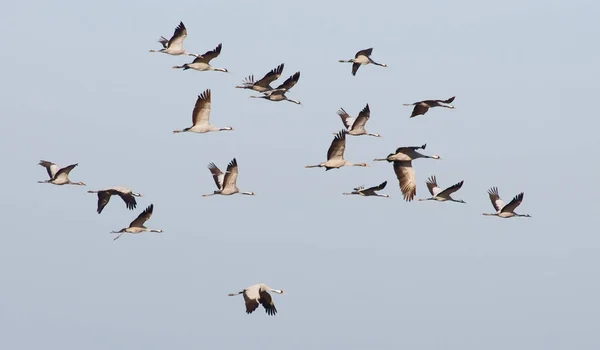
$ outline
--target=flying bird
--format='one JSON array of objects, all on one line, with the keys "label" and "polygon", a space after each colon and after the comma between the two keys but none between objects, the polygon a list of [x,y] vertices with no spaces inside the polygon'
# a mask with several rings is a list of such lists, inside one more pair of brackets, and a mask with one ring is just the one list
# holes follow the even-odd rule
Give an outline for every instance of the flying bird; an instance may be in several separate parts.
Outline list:
[{"label": "flying bird", "polygon": [[342,107],[338,112],[338,116],[339,115],[343,123],[346,128],[346,133],[350,135],[356,135],[354,136],[363,135],[367,135],[376,137],[380,137],[381,135],[374,133],[368,133],[364,127],[366,123],[370,118],[370,109],[368,103],[359,114],[356,118],[352,118]]},{"label": "flying bird", "polygon": [[365,167],[368,165],[365,163],[351,163],[344,159],[344,153],[346,145],[346,134],[344,130],[338,132],[331,144],[328,150],[327,155],[327,161],[321,163],[317,165],[307,165],[306,168],[324,167],[326,171],[336,168],[338,169],[344,166],[358,166]]},{"label": "flying bird", "polygon": [[271,83],[279,78],[283,72],[284,64],[282,63],[277,67],[268,72],[264,77],[257,81],[254,80],[254,76],[252,75],[245,79],[241,86],[236,86],[236,88],[249,89],[259,92],[264,92],[274,90],[270,85]]},{"label": "flying bird", "polygon": [[352,192],[347,193],[343,193],[343,195],[350,195],[371,196],[384,197],[388,198],[391,197],[387,194],[380,194],[376,193],[376,191],[380,191],[384,189],[387,185],[387,181],[384,181],[384,182],[377,186],[369,187],[371,188],[366,188],[363,186],[356,187]]},{"label": "flying bird", "polygon": [[243,293],[246,309],[246,313],[250,314],[255,311],[258,307],[260,303],[264,307],[265,311],[268,315],[273,316],[277,314],[277,310],[271,296],[268,292],[272,292],[280,294],[284,294],[283,290],[272,289],[272,288],[262,283],[260,284],[256,284],[244,289],[240,292],[227,294],[230,296],[235,296]]},{"label": "flying bird", "polygon": [[255,195],[255,192],[240,192],[236,184],[238,175],[238,167],[237,160],[234,158],[228,165],[225,175],[212,161],[208,166],[208,170],[209,169],[213,177],[215,184],[217,188],[212,194],[204,194],[203,197],[205,197],[219,194],[220,195],[231,195],[236,193],[240,193],[246,195]]},{"label": "flying bird", "polygon": [[378,63],[374,61],[370,58],[371,54],[372,54],[373,48],[369,48],[364,50],[359,51],[355,54],[355,58],[347,60],[339,60],[339,62],[346,63],[353,63],[352,68],[352,75],[355,76],[357,71],[361,65],[366,65],[370,63],[387,68],[387,64]]},{"label": "flying bird", "polygon": [[186,55],[195,56],[195,54],[191,54],[186,51],[183,47],[183,42],[187,36],[187,30],[183,23],[181,22],[176,28],[172,37],[168,40],[164,37],[160,36],[162,37],[157,41],[163,45],[163,49],[157,50],[150,50],[150,52],[158,52],[165,53],[171,55]]},{"label": "flying bird", "polygon": [[407,201],[412,201],[416,194],[416,183],[414,171],[412,165],[412,161],[419,158],[441,159],[441,157],[437,155],[429,156],[416,151],[420,149],[425,149],[426,144],[421,146],[405,147],[399,147],[396,151],[396,153],[389,154],[386,158],[376,159],[373,161],[384,161],[393,162],[393,168],[399,183],[400,188],[404,198]]},{"label": "flying bird", "polygon": [[513,211],[523,202],[524,193],[522,192],[516,195],[509,203],[505,205],[501,199],[499,195],[497,187],[493,187],[488,190],[489,197],[491,202],[493,206],[497,213],[485,213],[482,215],[489,216],[497,216],[502,218],[521,217],[532,217],[528,214],[518,214]]},{"label": "flying bird", "polygon": [[456,108],[450,104],[454,101],[455,97],[454,96],[446,100],[426,100],[417,102],[410,104],[404,104],[404,106],[409,106],[414,105],[414,107],[410,118],[420,115],[424,115],[430,108],[435,107],[443,107],[451,109]]},{"label": "flying bird", "polygon": [[129,227],[122,229],[118,231],[113,231],[110,233],[120,233],[112,240],[115,240],[122,236],[124,233],[137,234],[144,232],[153,232],[160,233],[164,231],[161,229],[150,229],[144,226],[144,223],[150,219],[153,213],[153,204],[150,204],[137,218],[130,223]]},{"label": "flying bird", "polygon": [[202,133],[218,131],[230,131],[234,129],[230,126],[220,128],[216,127],[210,123],[211,99],[211,91],[212,90],[208,89],[201,93],[198,97],[196,102],[192,114],[193,126],[180,130],[174,130],[173,133],[189,132]]},{"label": "flying bird", "polygon": [[100,214],[106,205],[109,203],[111,196],[118,195],[125,203],[127,208],[131,210],[136,209],[137,203],[135,197],[141,197],[142,195],[138,193],[133,192],[129,189],[124,187],[118,186],[102,190],[89,190],[88,193],[97,193],[98,200],[97,207],[97,213]]},{"label": "flying bird", "polygon": [[433,200],[442,202],[447,201],[451,201],[459,203],[467,203],[462,200],[456,200],[451,197],[451,194],[459,190],[463,185],[464,181],[461,181],[443,190],[438,186],[437,181],[435,175],[429,178],[426,182],[427,187],[432,196],[433,197],[427,198],[419,199],[419,201]]},{"label": "flying bird", "polygon": [[263,95],[259,96],[250,96],[250,98],[263,98],[268,100],[277,102],[280,101],[287,101],[292,102],[297,104],[301,104],[301,102],[297,100],[290,99],[284,94],[294,87],[298,81],[300,77],[300,72],[297,72],[291,76],[280,85],[276,88],[268,91],[263,92]]},{"label": "flying bird", "polygon": [[408,161],[413,160],[419,158],[424,158],[441,159],[441,157],[437,155],[429,156],[421,154],[417,150],[426,148],[426,144],[421,146],[399,147],[394,153],[390,153],[386,158],[382,158],[374,159],[374,161],[386,161],[390,162],[397,161]]},{"label": "flying bird", "polygon": [[63,168],[59,168],[55,163],[43,160],[40,160],[39,165],[40,165],[46,168],[49,178],[48,180],[38,181],[38,183],[50,183],[56,185],[63,185],[67,184],[85,186],[84,182],[72,182],[69,178],[69,173],[79,164],[74,164],[67,166]]},{"label": "flying bird", "polygon": [[198,55],[190,54],[196,57],[192,63],[187,63],[180,66],[173,66],[174,69],[182,69],[184,70],[191,69],[199,71],[213,71],[228,72],[228,70],[224,68],[218,68],[214,67],[209,64],[211,60],[219,56],[222,48],[222,44],[219,44],[214,50],[208,51],[202,55]]}]

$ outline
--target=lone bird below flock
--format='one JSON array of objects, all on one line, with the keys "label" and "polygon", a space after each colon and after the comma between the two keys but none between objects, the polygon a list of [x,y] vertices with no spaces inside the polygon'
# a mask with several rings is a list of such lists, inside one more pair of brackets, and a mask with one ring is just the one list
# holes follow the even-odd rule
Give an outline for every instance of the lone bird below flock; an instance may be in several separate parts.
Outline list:
[{"label": "lone bird below flock", "polygon": [[306,168],[324,167],[327,171],[331,169],[338,168],[338,169],[344,166],[358,166],[365,167],[368,165],[365,163],[353,163],[349,162],[344,159],[344,153],[346,145],[346,135],[344,130],[338,132],[331,144],[328,150],[327,155],[327,161],[321,163],[317,165],[307,165]]},{"label": "lone bird below flock", "polygon": [[202,133],[217,131],[229,131],[234,129],[230,126],[219,128],[214,126],[210,123],[211,99],[211,90],[207,89],[200,95],[198,97],[193,110],[192,116],[193,126],[186,128],[182,130],[174,130],[173,133],[189,132]]},{"label": "lone bird below flock", "polygon": [[263,98],[272,101],[276,102],[281,101],[287,101],[292,102],[297,104],[301,104],[301,102],[297,100],[290,99],[285,95],[291,88],[295,86],[298,81],[300,77],[300,72],[297,72],[291,76],[280,85],[276,88],[268,91],[263,92],[263,96],[250,96],[250,98]]},{"label": "lone bird below flock", "polygon": [[389,194],[379,194],[375,192],[378,191],[383,190],[386,186],[388,181],[384,181],[384,182],[377,186],[370,187],[365,189],[364,186],[360,186],[354,189],[352,192],[348,193],[343,193],[343,195],[350,195],[371,196],[384,197],[389,198]]},{"label": "lone bird below flock", "polygon": [[216,190],[211,194],[204,194],[203,197],[205,197],[219,194],[220,195],[231,195],[236,193],[240,193],[246,195],[255,195],[255,192],[240,192],[236,184],[238,175],[238,167],[237,160],[234,158],[228,165],[226,173],[224,175],[222,172],[215,164],[211,162],[208,166],[218,190]]},{"label": "lone bird below flock", "polygon": [[153,211],[153,204],[150,204],[137,218],[130,223],[129,227],[121,229],[120,231],[113,231],[110,233],[120,233],[112,240],[115,240],[122,236],[125,232],[126,233],[136,234],[144,232],[153,232],[160,233],[164,231],[161,229],[150,229],[144,226],[144,223],[150,219],[152,215]]},{"label": "lone bird below flock", "polygon": [[228,72],[228,70],[224,68],[218,68],[214,67],[209,64],[211,60],[219,56],[222,48],[222,44],[219,44],[214,50],[208,51],[202,55],[198,55],[190,54],[196,57],[192,63],[187,63],[180,66],[173,66],[174,69],[182,69],[184,70],[191,69],[199,71],[213,71]]},{"label": "lone bird below flock", "polygon": [[183,23],[181,22],[176,28],[172,37],[168,40],[161,36],[161,38],[157,41],[163,45],[163,49],[157,50],[150,50],[150,52],[158,52],[165,53],[171,55],[185,55],[196,56],[195,54],[191,54],[186,51],[183,47],[183,42],[187,35],[187,30]]},{"label": "lone bird below flock", "polygon": [[235,296],[243,293],[246,309],[246,313],[250,314],[255,311],[258,307],[260,303],[264,307],[265,311],[268,315],[273,316],[277,314],[277,310],[271,296],[268,292],[272,292],[280,294],[284,294],[283,290],[272,289],[272,288],[266,285],[261,283],[262,284],[257,284],[244,289],[240,292],[227,294],[230,296]]},{"label": "lone bird below flock", "polygon": [[342,107],[338,112],[338,116],[339,115],[343,123],[346,128],[346,133],[352,135],[358,136],[359,135],[367,135],[376,137],[380,137],[380,135],[376,133],[368,133],[364,127],[366,123],[370,118],[370,109],[368,103],[359,114],[356,118],[352,118]]},{"label": "lone bird below flock", "polygon": [[393,162],[394,171],[399,182],[399,185],[404,198],[407,201],[412,201],[416,194],[416,183],[414,171],[412,167],[412,160],[423,158],[442,159],[438,155],[428,156],[417,152],[418,149],[425,149],[426,143],[422,146],[408,147],[401,147],[396,150],[396,153],[389,154],[388,157],[381,159],[376,159],[373,161],[384,161]]},{"label": "lone bird below flock", "polygon": [[427,198],[419,199],[419,201],[433,200],[441,202],[447,201],[451,201],[459,203],[467,203],[462,200],[456,200],[451,197],[451,194],[459,190],[463,185],[464,181],[461,181],[443,190],[438,186],[435,176],[431,176],[426,183],[428,189],[432,196],[433,197]]},{"label": "lone bird below flock", "polygon": [[279,78],[283,72],[284,64],[282,63],[277,67],[268,72],[261,80],[255,81],[253,75],[251,75],[247,78],[244,81],[241,86],[236,86],[236,88],[249,89],[259,92],[266,92],[274,89],[270,86],[270,82],[271,83]]},{"label": "lone bird below flock", "polygon": [[370,63],[387,68],[387,64],[383,64],[373,61],[370,57],[374,48],[369,48],[364,50],[359,51],[355,54],[355,58],[348,60],[339,60],[339,62],[346,63],[353,63],[352,68],[352,75],[355,76],[357,71],[361,65],[366,65]]},{"label": "lone bird below flock", "polygon": [[116,195],[120,196],[125,203],[127,208],[131,210],[136,209],[137,203],[135,197],[141,197],[142,195],[138,193],[133,192],[129,189],[119,186],[114,187],[102,190],[89,190],[88,193],[97,193],[98,200],[97,209],[97,213],[100,214],[104,208],[109,202],[112,195]]},{"label": "lone bird below flock", "polygon": [[502,218],[521,217],[532,217],[528,214],[518,214],[513,211],[523,202],[524,193],[522,192],[516,195],[508,204],[504,205],[504,203],[501,199],[499,195],[497,187],[493,187],[488,190],[489,197],[491,202],[493,206],[497,213],[485,213],[482,215],[489,216],[497,216]]},{"label": "lone bird below flock", "polygon": [[414,105],[414,107],[410,118],[420,115],[424,115],[430,108],[435,107],[443,107],[451,109],[456,108],[452,105],[449,104],[454,101],[455,97],[454,96],[446,100],[426,100],[417,102],[410,104],[404,104],[404,106],[409,106]]},{"label": "lone bird below flock", "polygon": [[67,166],[63,168],[59,168],[55,163],[43,160],[41,160],[38,164],[46,168],[49,178],[48,180],[42,181],[38,181],[38,183],[50,183],[56,185],[63,185],[67,184],[85,186],[84,182],[72,182],[69,178],[69,173],[79,164],[74,164]]}]

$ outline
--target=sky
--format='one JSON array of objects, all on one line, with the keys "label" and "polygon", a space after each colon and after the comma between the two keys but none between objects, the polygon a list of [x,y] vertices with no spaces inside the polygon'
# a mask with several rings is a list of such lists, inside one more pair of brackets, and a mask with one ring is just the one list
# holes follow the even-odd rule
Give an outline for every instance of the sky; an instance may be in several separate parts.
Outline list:
[{"label": "sky", "polygon": [[[13,349],[283,349],[598,349],[600,239],[597,228],[600,142],[593,101],[598,97],[600,5],[592,1],[421,1],[417,2],[299,1],[155,1],[49,2],[36,0],[5,3],[0,19],[4,50],[0,58],[0,148],[3,170],[3,239],[0,249],[0,348]],[[417,198],[429,197],[424,180],[435,174],[442,188],[464,180],[464,187],[453,196],[468,204],[403,201],[391,164],[371,161],[404,146],[428,144],[424,153],[441,155],[442,160],[416,159]],[[348,137],[345,159],[370,165],[337,170],[305,169],[304,165],[323,163],[334,132],[342,129],[338,108],[355,115],[368,103],[372,113],[366,129],[383,137]],[[187,26],[186,50],[201,54],[223,43],[222,53],[210,63],[230,73],[174,70],[170,67],[192,61],[189,57],[152,53],[160,36],[170,37],[180,20]],[[261,76],[281,63],[286,63],[280,82],[299,70],[302,78],[288,94],[303,105],[247,98],[255,92],[235,88],[247,75]],[[279,312],[272,318],[261,308],[247,316],[241,296],[226,296],[261,281],[287,294],[272,296]],[[239,164],[238,187],[257,196],[200,196],[215,189],[207,164],[213,162],[223,169],[234,156]],[[191,125],[191,112],[198,94],[209,88],[212,92],[211,123],[236,130],[209,134],[171,133]],[[119,198],[113,198],[100,216],[96,212],[96,196],[85,191],[123,185],[143,194],[135,210],[127,210]],[[480,214],[493,211],[486,190],[495,185],[506,202],[521,191],[526,194],[518,211],[533,218],[501,219]],[[64,165],[79,163],[69,178],[87,183],[87,187],[38,184],[47,177],[41,159]],[[146,226],[165,230],[162,234],[125,235],[115,242],[109,232],[125,227],[151,202],[155,211]],[[437,108],[413,119],[404,103],[455,96],[455,110]],[[337,62],[373,46],[373,59],[389,67],[364,66],[352,77],[350,64]],[[386,180],[388,199],[341,195],[359,185],[374,186]]]}]

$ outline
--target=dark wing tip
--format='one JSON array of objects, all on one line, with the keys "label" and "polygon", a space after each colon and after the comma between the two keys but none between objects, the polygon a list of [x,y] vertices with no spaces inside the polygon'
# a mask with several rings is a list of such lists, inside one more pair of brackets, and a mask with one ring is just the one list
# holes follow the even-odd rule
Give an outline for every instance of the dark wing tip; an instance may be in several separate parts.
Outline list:
[{"label": "dark wing tip", "polygon": [[210,101],[211,97],[211,90],[209,89],[207,89],[198,96],[201,100]]}]

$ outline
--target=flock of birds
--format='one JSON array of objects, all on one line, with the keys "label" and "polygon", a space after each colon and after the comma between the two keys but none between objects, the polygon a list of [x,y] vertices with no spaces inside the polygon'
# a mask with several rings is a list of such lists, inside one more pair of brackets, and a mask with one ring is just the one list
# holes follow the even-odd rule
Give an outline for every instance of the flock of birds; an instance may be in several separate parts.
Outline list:
[{"label": "flock of birds", "polygon": [[[306,168],[325,168],[326,171],[347,166],[367,167],[366,163],[353,163],[344,159],[346,144],[346,135],[358,136],[365,135],[378,137],[382,135],[367,132],[365,126],[370,117],[370,111],[368,103],[355,117],[351,117],[343,108],[337,112],[345,128],[336,133],[327,153],[327,160],[316,165],[307,165]],[[416,194],[416,181],[412,162],[419,158],[442,159],[437,155],[424,155],[418,150],[425,150],[426,144],[420,146],[400,147],[386,157],[373,160],[391,162],[403,196],[406,201],[412,201]],[[201,55],[187,52],[183,47],[183,42],[187,35],[187,28],[180,22],[170,40],[162,36],[158,41],[164,47],[159,50],[149,50],[176,56],[183,55],[195,56],[194,61],[172,68],[187,70],[229,72],[224,68],[211,67],[210,62],[221,54],[222,47],[220,43],[216,48]],[[271,101],[287,101],[298,104],[302,103],[285,95],[299,82],[300,72],[296,72],[275,88],[270,85],[281,76],[284,68],[283,62],[256,81],[251,74],[238,88],[252,90],[262,94],[251,98],[261,98]],[[207,89],[198,96],[192,114],[192,126],[172,132],[176,133],[187,132],[202,133],[234,130],[231,126],[217,127],[210,123],[211,97],[211,90]],[[245,288],[228,296],[243,295],[247,314],[253,313],[261,303],[268,315],[275,315],[277,311],[269,292],[284,294],[282,290],[274,289],[262,283]],[[208,166],[217,189],[213,193],[202,196],[242,194],[254,196],[255,192],[242,192],[237,188],[238,166],[235,158],[228,163],[226,171],[221,171],[212,161]],[[100,214],[113,196],[117,195],[124,201],[127,208],[133,210],[137,205],[136,198],[142,195],[124,187],[116,186],[101,190],[91,190],[87,192],[97,194],[97,213]],[[522,203],[524,193],[519,193],[508,204],[504,204],[496,186],[487,191],[495,212],[482,214],[504,218],[519,217],[531,217],[527,214],[516,214],[515,209]],[[69,174],[79,164],[72,164],[62,168],[50,161],[42,160],[38,164],[46,168],[49,179],[37,182],[58,185],[67,184],[85,186],[84,182],[74,182],[69,179]],[[460,203],[465,201],[452,198],[452,194],[461,189],[464,180],[444,189],[438,186],[436,176],[431,176],[425,183],[432,197],[418,200],[450,201]],[[110,233],[117,233],[114,241],[126,233],[135,234],[146,232],[163,232],[163,229],[150,229],[144,225],[152,217],[154,205],[151,204],[126,227]],[[455,96],[445,100],[426,100],[404,105],[414,106],[410,118],[426,114],[430,108],[439,107],[454,109],[453,103]],[[345,63],[352,63],[352,75],[356,75],[359,68],[363,65],[373,64],[384,68],[388,65],[375,62],[371,57],[373,48],[357,51],[353,59],[338,61]],[[367,188],[363,186],[354,188],[352,192],[342,193],[346,195],[389,197],[389,195],[376,193],[386,188],[387,180],[379,185]]]}]

